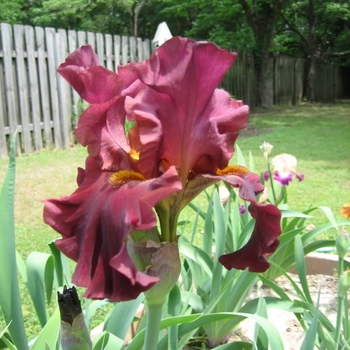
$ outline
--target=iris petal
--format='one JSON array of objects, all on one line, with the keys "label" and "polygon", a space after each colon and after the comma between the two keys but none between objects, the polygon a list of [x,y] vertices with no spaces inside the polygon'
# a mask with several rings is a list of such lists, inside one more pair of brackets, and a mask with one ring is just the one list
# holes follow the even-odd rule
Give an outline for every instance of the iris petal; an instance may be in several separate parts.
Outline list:
[{"label": "iris petal", "polygon": [[[187,39],[176,37],[163,44],[150,59],[130,68],[137,72],[138,79],[147,86],[134,97],[129,97],[126,101],[126,110],[130,118],[138,123],[140,142],[143,146],[147,144],[147,157],[142,158],[146,151],[142,149],[140,159],[143,169],[147,169],[149,175],[157,172],[159,168],[159,159],[164,168],[170,164],[180,168],[183,184],[190,170],[200,173],[214,173],[217,168],[222,168],[226,166],[233,153],[233,145],[238,135],[238,130],[243,129],[246,125],[248,117],[248,107],[237,101],[231,99],[228,93],[217,88],[223,77],[236,58],[236,54],[220,49],[211,43],[197,42]],[[147,164],[142,163],[143,159],[147,159]],[[150,144],[150,140],[156,140]]]},{"label": "iris petal", "polygon": [[281,233],[280,224],[281,213],[276,207],[270,204],[264,205],[253,202],[248,208],[250,213],[256,222],[251,238],[245,246],[237,251],[224,255],[219,258],[219,262],[225,266],[225,268],[230,269],[234,268],[243,270],[247,268],[252,272],[263,272],[267,270],[270,265],[266,258],[276,250],[279,244],[278,238]]},{"label": "iris petal", "polygon": [[[162,176],[153,180],[137,181],[130,181],[117,188],[109,184],[109,179],[113,172],[102,172],[97,162],[89,156],[86,163],[85,177],[82,181],[80,172],[80,186],[71,196],[45,201],[44,216],[44,221],[61,234],[63,238],[56,242],[59,249],[69,257],[77,262],[76,269],[73,276],[73,283],[87,288],[85,296],[94,299],[108,298],[113,301],[129,300],[134,298],[143,291],[147,290],[159,280],[155,277],[148,276],[136,269],[127,252],[125,239],[133,227],[142,231],[156,226],[156,218],[152,208],[164,197],[179,190],[181,187],[176,170],[172,167]],[[113,258],[113,266],[110,264]]]},{"label": "iris petal", "polygon": [[85,101],[92,103],[99,103],[104,102],[120,94],[124,86],[124,81],[115,73],[99,65],[98,59],[91,46],[87,45],[75,50],[58,69],[58,72],[66,79]]},{"label": "iris petal", "polygon": [[210,175],[206,174],[201,176],[208,178],[222,180],[234,187],[238,187],[240,197],[245,200],[250,202],[248,209],[252,216],[256,221],[254,229],[251,237],[247,244],[242,248],[235,252],[224,255],[219,258],[219,262],[223,264],[228,269],[234,268],[239,269],[249,268],[250,272],[263,272],[270,266],[266,258],[275,251],[279,244],[278,238],[281,233],[280,222],[281,214],[277,207],[271,204],[259,204],[256,200],[256,194],[261,192],[265,188],[260,182],[259,176],[248,171],[243,171],[241,167],[230,167],[225,171],[221,171],[222,175]]}]

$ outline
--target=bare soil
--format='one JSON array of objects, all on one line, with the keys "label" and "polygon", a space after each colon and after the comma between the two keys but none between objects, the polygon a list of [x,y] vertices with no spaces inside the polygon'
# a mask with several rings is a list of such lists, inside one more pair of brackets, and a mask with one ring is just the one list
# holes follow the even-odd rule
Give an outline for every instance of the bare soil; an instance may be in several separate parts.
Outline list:
[{"label": "bare soil", "polygon": [[[320,311],[324,313],[334,325],[336,320],[337,298],[337,278],[331,276],[319,275],[308,275],[308,284],[311,295],[316,306],[318,294],[320,289],[320,302],[319,307]],[[275,309],[268,309],[269,320],[277,327],[283,341],[285,350],[299,350],[303,341],[305,334],[297,319],[293,313]],[[239,329],[231,336],[230,341],[239,340],[252,341],[254,333],[255,322],[247,319],[241,323]],[[281,276],[276,281],[278,284],[288,295],[292,300],[299,299],[293,287],[286,277]],[[264,296],[276,296],[276,294],[267,287],[262,287],[262,292]],[[290,274],[293,280],[300,286],[299,280],[297,274]],[[252,294],[251,298],[258,298],[258,292]]]}]

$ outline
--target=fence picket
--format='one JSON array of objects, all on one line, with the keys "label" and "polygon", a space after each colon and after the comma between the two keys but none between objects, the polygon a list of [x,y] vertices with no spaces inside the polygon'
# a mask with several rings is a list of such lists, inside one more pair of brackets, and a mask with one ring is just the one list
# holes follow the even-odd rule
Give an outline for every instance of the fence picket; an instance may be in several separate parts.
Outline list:
[{"label": "fence picket", "polygon": [[[16,94],[15,76],[14,71],[12,55],[13,48],[12,39],[12,28],[9,24],[1,23],[1,30],[4,70],[6,72],[4,82],[5,80],[5,90],[8,113],[7,115],[10,135],[13,135],[17,128],[18,122],[18,108]],[[17,153],[20,153],[19,137],[18,139],[17,137],[16,148]]]},{"label": "fence picket", "polygon": [[14,34],[15,44],[16,60],[17,82],[19,99],[20,113],[22,121],[19,131],[23,134],[23,140],[24,152],[28,153],[32,153],[32,148],[30,128],[29,106],[28,85],[27,73],[25,64],[24,59],[24,27],[19,25],[14,25]]},{"label": "fence picket", "polygon": [[114,35],[114,48],[115,66],[115,70],[117,73],[118,67],[120,64],[120,54],[121,40],[119,35]]},{"label": "fence picket", "polygon": [[128,37],[124,36],[122,36],[122,63],[123,65],[128,63]]},{"label": "fence picket", "polygon": [[[78,122],[78,116],[79,110],[78,106],[79,100],[79,96],[78,94],[74,89],[72,93],[73,101],[73,107],[72,105],[73,112],[72,121],[73,127],[76,127]],[[69,53],[70,53],[74,52],[77,48],[77,32],[73,30],[69,30],[68,33],[68,49]],[[78,41],[79,39],[79,31],[78,33]]]},{"label": "fence picket", "polygon": [[[63,148],[68,148],[72,141],[71,127],[72,107],[71,95],[70,86],[64,78],[59,75],[55,72],[57,76],[58,86],[58,92],[60,107],[60,116],[62,135],[62,140]],[[61,62],[64,62],[67,55],[67,31],[59,29],[55,36],[56,38],[56,59],[59,60],[55,63],[57,68]]]},{"label": "fence picket", "polygon": [[137,53],[138,61],[143,61],[143,55],[142,44],[142,40],[141,38],[137,38]]},{"label": "fence picket", "polygon": [[130,42],[130,62],[132,62],[136,60],[136,46],[135,37],[131,37],[129,38]]},{"label": "fence picket", "polygon": [[62,148],[63,145],[62,142],[60,122],[59,99],[58,94],[58,87],[56,71],[57,66],[55,60],[55,30],[52,28],[45,28],[47,53],[48,68],[50,91],[50,97],[52,117],[53,123],[55,148]]},{"label": "fence picket", "polygon": [[8,148],[7,144],[8,144],[6,136],[5,123],[4,117],[6,116],[6,104],[5,99],[1,98],[6,96],[5,95],[4,86],[3,65],[1,59],[0,61],[0,157],[3,158],[7,157],[8,153]]},{"label": "fence picket", "polygon": [[97,48],[96,53],[98,57],[100,64],[101,65],[105,66],[104,59],[104,46],[103,35],[100,33],[96,33],[96,46]]},{"label": "fence picket", "polygon": [[106,59],[106,66],[109,70],[113,70],[112,53],[112,36],[108,34],[106,34],[105,37]]},{"label": "fence picket", "polygon": [[78,31],[78,47],[80,47],[84,45],[86,45],[86,33],[81,31]]},{"label": "fence picket", "polygon": [[91,45],[94,50],[95,51],[96,51],[95,40],[95,34],[91,32],[88,32],[87,35],[87,39],[88,37],[87,42],[90,46]]},{"label": "fence picket", "polygon": [[45,47],[45,36],[44,29],[40,27],[35,27],[35,35],[36,35],[38,67],[40,89],[41,103],[41,108],[44,132],[45,148],[50,149],[53,144],[52,129],[53,125],[51,123],[52,116],[50,106],[50,100],[47,63]]},{"label": "fence picket", "polygon": [[28,66],[29,84],[29,88],[31,104],[32,122],[34,141],[34,146],[35,150],[40,151],[42,150],[41,120],[39,96],[39,89],[37,67],[35,59],[35,50],[34,31],[33,27],[29,26],[25,26],[26,50],[27,54]]}]

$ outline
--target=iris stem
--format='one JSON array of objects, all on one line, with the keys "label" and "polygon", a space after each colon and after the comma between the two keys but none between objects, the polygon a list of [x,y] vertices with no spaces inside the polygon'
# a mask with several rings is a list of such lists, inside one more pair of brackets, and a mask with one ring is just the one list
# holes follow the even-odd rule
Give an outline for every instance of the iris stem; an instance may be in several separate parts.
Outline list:
[{"label": "iris stem", "polygon": [[[338,347],[340,339],[342,320],[343,306],[344,302],[344,298],[339,296],[339,294],[338,293],[337,302],[337,314],[335,332],[334,336],[336,347],[334,348],[338,349]],[[339,279],[343,271],[343,258],[339,257],[338,262],[338,282],[339,284]]]},{"label": "iris stem", "polygon": [[273,181],[273,175],[271,171],[270,160],[269,162],[269,158],[267,155],[267,164],[269,175],[269,179],[272,192],[273,196],[274,202],[273,204],[277,205],[276,195],[274,186]]},{"label": "iris stem", "polygon": [[150,305],[146,304],[147,305],[146,324],[146,330],[144,346],[143,350],[152,350],[157,349],[158,340],[159,336],[160,326],[163,304],[154,304]]},{"label": "iris stem", "polygon": [[156,211],[159,219],[161,235],[161,241],[164,242],[169,242],[170,240],[170,226],[169,222],[170,222],[169,214],[168,210],[163,207],[162,205],[158,204],[155,208]]}]

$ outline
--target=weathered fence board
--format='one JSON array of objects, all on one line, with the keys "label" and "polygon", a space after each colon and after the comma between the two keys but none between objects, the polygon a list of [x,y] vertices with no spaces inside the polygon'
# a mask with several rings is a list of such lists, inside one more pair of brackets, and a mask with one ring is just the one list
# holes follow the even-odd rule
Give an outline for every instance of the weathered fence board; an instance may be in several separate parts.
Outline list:
[{"label": "weathered fence board", "polygon": [[[5,127],[9,127],[8,133],[13,134],[17,130],[18,110],[15,81],[14,70],[12,56],[13,47],[12,42],[12,26],[2,23],[1,26],[1,35],[2,41],[3,61],[4,65],[3,68],[5,73],[4,76],[4,84],[6,99],[7,112],[3,115]],[[20,150],[19,145],[18,138],[17,141],[17,153]]]},{"label": "weathered fence board", "polygon": [[36,151],[41,151],[43,146],[42,143],[41,129],[40,108],[40,100],[38,78],[37,65],[35,59],[35,46],[34,31],[33,27],[29,26],[25,26],[25,36],[27,57],[28,65],[29,85],[29,89],[31,97],[31,103],[32,121],[34,137],[34,147]]},{"label": "weathered fence board", "polygon": [[0,157],[8,157],[9,137],[18,129],[17,148],[17,153],[37,151],[54,148],[67,148],[73,143],[73,130],[77,123],[79,114],[80,97],[57,72],[58,66],[64,61],[67,56],[77,48],[88,43],[94,48],[101,64],[112,70],[116,70],[121,63],[125,64],[133,60],[142,60],[150,57],[150,41],[137,38],[122,37],[122,45],[120,36],[71,30],[67,31],[60,29],[46,28],[17,25],[12,26],[1,22],[0,31],[1,40],[0,49]]},{"label": "weathered fence board", "polygon": [[6,106],[5,98],[6,98],[5,94],[3,68],[3,63],[0,59],[0,157],[3,158],[7,156],[7,142],[5,128],[5,122],[4,118],[6,114]]},{"label": "weathered fence board", "polygon": [[45,46],[45,38],[44,29],[40,27],[35,27],[35,31],[37,48],[37,60],[39,79],[39,84],[41,107],[41,114],[42,118],[38,117],[41,119],[40,127],[44,129],[43,137],[45,146],[47,149],[51,149],[53,145],[53,136],[52,130],[53,124],[51,121],[51,116],[50,99],[49,90],[48,71],[46,55]]}]

